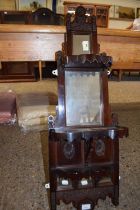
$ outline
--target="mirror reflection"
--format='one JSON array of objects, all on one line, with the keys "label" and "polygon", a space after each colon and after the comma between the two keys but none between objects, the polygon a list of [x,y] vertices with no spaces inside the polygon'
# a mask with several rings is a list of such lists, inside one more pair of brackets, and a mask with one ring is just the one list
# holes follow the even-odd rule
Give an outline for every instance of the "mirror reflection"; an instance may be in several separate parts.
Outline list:
[{"label": "mirror reflection", "polygon": [[79,35],[74,34],[73,37],[73,53],[72,53],[73,55],[86,54],[90,54],[90,35],[81,35],[77,34]]},{"label": "mirror reflection", "polygon": [[66,122],[67,126],[84,125],[101,125],[102,123],[102,107],[100,89],[100,73],[98,72],[86,72],[74,71],[75,72],[66,71],[65,74],[65,91],[66,111]]}]

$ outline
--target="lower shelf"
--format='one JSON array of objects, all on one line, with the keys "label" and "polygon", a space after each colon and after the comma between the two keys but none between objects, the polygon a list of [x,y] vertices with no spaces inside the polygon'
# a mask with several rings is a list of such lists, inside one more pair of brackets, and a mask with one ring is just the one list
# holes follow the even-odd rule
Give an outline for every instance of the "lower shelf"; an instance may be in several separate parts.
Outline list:
[{"label": "lower shelf", "polygon": [[92,188],[82,189],[78,190],[60,191],[54,192],[50,192],[50,196],[51,210],[57,209],[55,208],[57,207],[55,206],[60,205],[60,201],[62,201],[66,204],[72,203],[74,207],[78,209],[79,210],[87,209],[89,210],[93,210],[99,199],[105,200],[107,196],[111,198],[114,205],[118,205],[119,201],[119,186],[117,185],[115,186],[108,186]]}]

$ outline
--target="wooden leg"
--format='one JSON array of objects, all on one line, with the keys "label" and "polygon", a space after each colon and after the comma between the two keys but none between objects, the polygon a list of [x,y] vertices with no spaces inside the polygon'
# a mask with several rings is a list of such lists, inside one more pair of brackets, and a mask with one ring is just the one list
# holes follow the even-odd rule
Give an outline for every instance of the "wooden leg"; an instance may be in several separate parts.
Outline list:
[{"label": "wooden leg", "polygon": [[56,193],[54,192],[50,192],[50,202],[51,210],[56,210],[57,209],[56,202]]},{"label": "wooden leg", "polygon": [[120,68],[119,73],[119,81],[121,81],[122,75],[122,70]]},{"label": "wooden leg", "polygon": [[111,200],[112,200],[112,202],[115,206],[119,205],[119,186],[120,185],[114,187],[114,195]]},{"label": "wooden leg", "polygon": [[41,81],[42,79],[42,63],[40,59],[39,64],[39,75]]}]

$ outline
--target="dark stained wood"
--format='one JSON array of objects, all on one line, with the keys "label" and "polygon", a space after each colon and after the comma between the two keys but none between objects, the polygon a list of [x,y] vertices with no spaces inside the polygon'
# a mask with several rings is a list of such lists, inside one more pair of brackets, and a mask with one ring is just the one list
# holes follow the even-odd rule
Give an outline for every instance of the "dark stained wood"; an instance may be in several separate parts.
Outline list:
[{"label": "dark stained wood", "polygon": [[[108,90],[107,69],[111,67],[112,63],[112,58],[104,53],[95,53],[76,55],[70,54],[72,51],[62,51],[57,52],[58,86],[58,102],[56,119],[51,119],[50,123],[49,138],[49,163],[50,185],[50,202],[51,210],[56,210],[56,205],[59,205],[61,200],[67,204],[72,203],[74,207],[80,210],[86,209],[93,210],[99,199],[105,199],[107,195],[111,198],[114,205],[118,205],[119,201],[119,138],[121,138],[128,135],[128,128],[117,126],[116,118],[112,116],[110,109],[108,95]],[[95,91],[94,82],[90,86],[89,82],[83,87],[91,90],[90,98],[86,102],[86,106],[84,99],[84,91],[77,81],[83,78],[95,78],[95,75],[99,75],[99,80],[97,80],[100,88]],[[96,120],[97,114],[92,122],[89,113],[89,109],[95,109],[97,98],[93,100],[93,95],[100,94],[100,103],[99,107],[103,107],[100,112],[100,121]],[[73,93],[75,93],[82,89],[82,100],[76,112],[75,111],[75,107],[77,104],[77,99],[75,94],[71,106],[67,106],[67,101],[69,98],[67,97],[68,89]],[[67,111],[68,109],[73,119],[78,118],[80,111],[80,107],[85,107],[83,106],[89,107],[84,113],[84,115],[88,116],[86,120],[84,119],[70,123],[68,121],[69,115]],[[67,25],[68,33],[81,34],[81,29],[78,31],[80,27],[76,27],[74,31],[70,31]],[[65,46],[69,43],[69,48],[72,44],[72,39],[66,39]],[[66,80],[69,84],[70,79],[75,81],[74,85],[67,86]],[[87,28],[83,28],[83,34]],[[67,73],[71,76],[67,78]],[[95,44],[97,47],[97,38]],[[87,106],[94,104],[94,106]],[[76,85],[77,82],[79,86]]]},{"label": "dark stained wood", "polygon": [[97,33],[96,20],[95,16],[86,16],[86,10],[84,7],[80,6],[79,6],[75,13],[75,14],[74,18],[73,15],[69,14],[66,15],[66,28],[67,32],[65,36],[65,47],[64,45],[66,52],[67,55],[72,55],[73,53],[73,48],[76,47],[78,48],[78,46],[74,46],[73,41],[75,35],[79,36],[80,39],[80,35],[88,36],[89,38],[89,44],[90,42],[89,50],[91,54],[93,53],[97,53],[99,52],[97,40]]},{"label": "dark stained wood", "polygon": [[64,15],[54,13],[54,12],[47,8],[40,8],[35,11],[31,13],[30,18],[30,22],[31,24],[42,25],[64,25]]},{"label": "dark stained wood", "polygon": [[[58,105],[59,103],[58,110],[58,118],[56,122],[56,126],[61,127],[65,127],[66,125],[66,120],[65,93],[65,74],[64,76],[65,71],[69,70],[70,71],[75,71],[79,72],[83,71],[96,72],[100,72],[100,76],[101,82],[100,80],[101,86],[101,91],[103,107],[103,113],[106,113],[106,115],[103,114],[103,125],[108,126],[111,124],[111,120],[110,111],[108,100],[108,89],[107,76],[107,72],[105,71],[104,73],[104,70],[111,66],[112,61],[111,57],[107,56],[104,54],[95,55],[95,54],[84,55],[74,56],[68,56],[67,59],[68,63],[63,63],[61,52],[59,52],[57,56],[58,67],[59,71],[58,84],[58,96],[59,94],[58,101]],[[60,70],[59,68],[60,65]]]},{"label": "dark stained wood", "polygon": [[2,68],[0,72],[0,82],[24,82],[35,81],[34,72],[33,73],[34,66],[33,62],[3,62],[2,63],[1,62]]},{"label": "dark stained wood", "polygon": [[30,22],[30,16],[31,12],[29,11],[12,11],[8,10],[10,11],[0,11],[0,23],[3,24],[29,24]]},{"label": "dark stained wood", "polygon": [[75,11],[77,7],[81,6],[85,8],[86,9],[86,13],[89,15],[95,15],[96,17],[97,26],[100,27],[108,27],[109,19],[109,11],[110,5],[104,4],[89,3],[77,2],[64,1],[64,14],[67,14],[69,10],[70,11],[73,12]]}]

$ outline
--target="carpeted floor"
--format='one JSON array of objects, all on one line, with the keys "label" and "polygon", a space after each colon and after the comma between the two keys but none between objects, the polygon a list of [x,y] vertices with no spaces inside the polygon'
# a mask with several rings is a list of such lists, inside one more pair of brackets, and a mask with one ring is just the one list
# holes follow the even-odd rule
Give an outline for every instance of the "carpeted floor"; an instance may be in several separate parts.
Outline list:
[{"label": "carpeted floor", "polygon": [[[47,192],[44,186],[47,178],[47,132],[31,132],[24,134],[17,125],[15,126],[0,126],[0,210],[49,210]],[[110,98],[112,105],[112,111],[118,113],[119,120],[119,124],[129,127],[129,137],[120,140],[120,205],[116,208],[110,203],[110,199],[108,198],[104,201],[99,200],[99,202],[95,209],[96,210],[140,210],[140,133],[140,94],[138,89],[139,83],[127,84],[129,83],[116,83],[112,82],[109,84]],[[65,206],[63,203],[58,209],[68,210],[72,209],[71,206]]]}]

